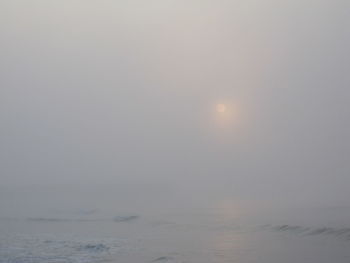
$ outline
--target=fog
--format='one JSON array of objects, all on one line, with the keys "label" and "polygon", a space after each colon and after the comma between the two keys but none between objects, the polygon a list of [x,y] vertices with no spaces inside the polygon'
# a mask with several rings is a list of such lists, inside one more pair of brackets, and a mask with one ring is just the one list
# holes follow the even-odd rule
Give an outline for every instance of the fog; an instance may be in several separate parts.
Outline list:
[{"label": "fog", "polygon": [[[42,0],[0,0],[0,204],[1,216],[84,209],[136,211],[195,209],[205,207],[232,209],[273,205],[282,207],[303,206],[347,206],[349,201],[350,111],[349,103],[350,29],[349,2],[344,0],[230,1],[198,0],[119,0],[115,1],[71,0],[52,1]],[[228,108],[222,115],[215,110],[220,102]]]}]

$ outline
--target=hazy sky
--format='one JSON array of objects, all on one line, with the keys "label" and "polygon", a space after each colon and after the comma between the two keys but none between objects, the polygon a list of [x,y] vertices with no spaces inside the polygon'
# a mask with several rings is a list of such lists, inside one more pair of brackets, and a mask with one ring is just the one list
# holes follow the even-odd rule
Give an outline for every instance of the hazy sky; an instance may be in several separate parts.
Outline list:
[{"label": "hazy sky", "polygon": [[[58,1],[36,0],[0,0],[0,185],[3,190],[13,186],[46,185],[108,185],[113,188],[125,184],[147,186],[148,192],[155,185],[165,185],[175,193],[192,193],[198,199],[226,196],[243,200],[276,200],[306,203],[346,204],[350,197],[350,105],[350,2],[345,0],[289,0],[285,1],[233,0],[62,0]],[[221,115],[215,110],[218,103],[224,103],[229,111]]]}]

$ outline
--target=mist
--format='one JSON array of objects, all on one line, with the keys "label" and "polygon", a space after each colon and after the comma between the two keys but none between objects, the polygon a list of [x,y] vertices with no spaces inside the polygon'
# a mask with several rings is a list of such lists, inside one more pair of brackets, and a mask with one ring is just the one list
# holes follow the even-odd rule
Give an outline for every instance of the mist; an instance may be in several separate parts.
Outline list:
[{"label": "mist", "polygon": [[[56,211],[74,211],[78,209],[97,209],[101,211],[152,211],[198,209],[205,207],[232,209],[273,205],[281,207],[304,206],[347,207],[349,198],[350,113],[349,64],[350,29],[349,2],[340,0],[332,1],[256,1],[166,0],[90,1],[0,0],[0,124],[0,216],[44,214]],[[225,104],[232,114],[224,118],[215,110],[218,103]]]}]

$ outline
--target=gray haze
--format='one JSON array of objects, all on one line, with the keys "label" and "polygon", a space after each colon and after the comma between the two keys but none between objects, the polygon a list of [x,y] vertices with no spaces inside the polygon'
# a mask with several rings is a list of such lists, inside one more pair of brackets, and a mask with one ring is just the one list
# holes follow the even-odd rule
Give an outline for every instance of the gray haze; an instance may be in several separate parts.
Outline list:
[{"label": "gray haze", "polygon": [[[257,204],[272,203],[283,205],[343,206],[348,204],[350,177],[350,87],[350,31],[349,0],[297,0],[277,1],[241,0],[237,1],[219,0],[105,0],[101,1],[85,0],[0,0],[0,206],[2,217],[33,210],[89,208],[106,209],[112,206],[126,210],[196,207],[235,207],[241,204]],[[218,103],[223,103],[234,113],[224,118],[214,109]]]}]

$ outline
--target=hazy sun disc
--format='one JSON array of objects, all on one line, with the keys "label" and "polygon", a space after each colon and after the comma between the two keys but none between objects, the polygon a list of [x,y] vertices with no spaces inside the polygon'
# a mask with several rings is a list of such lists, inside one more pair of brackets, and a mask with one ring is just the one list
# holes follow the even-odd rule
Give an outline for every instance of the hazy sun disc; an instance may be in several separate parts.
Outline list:
[{"label": "hazy sun disc", "polygon": [[222,113],[224,113],[226,110],[226,105],[222,104],[218,104],[216,107],[217,112]]}]

